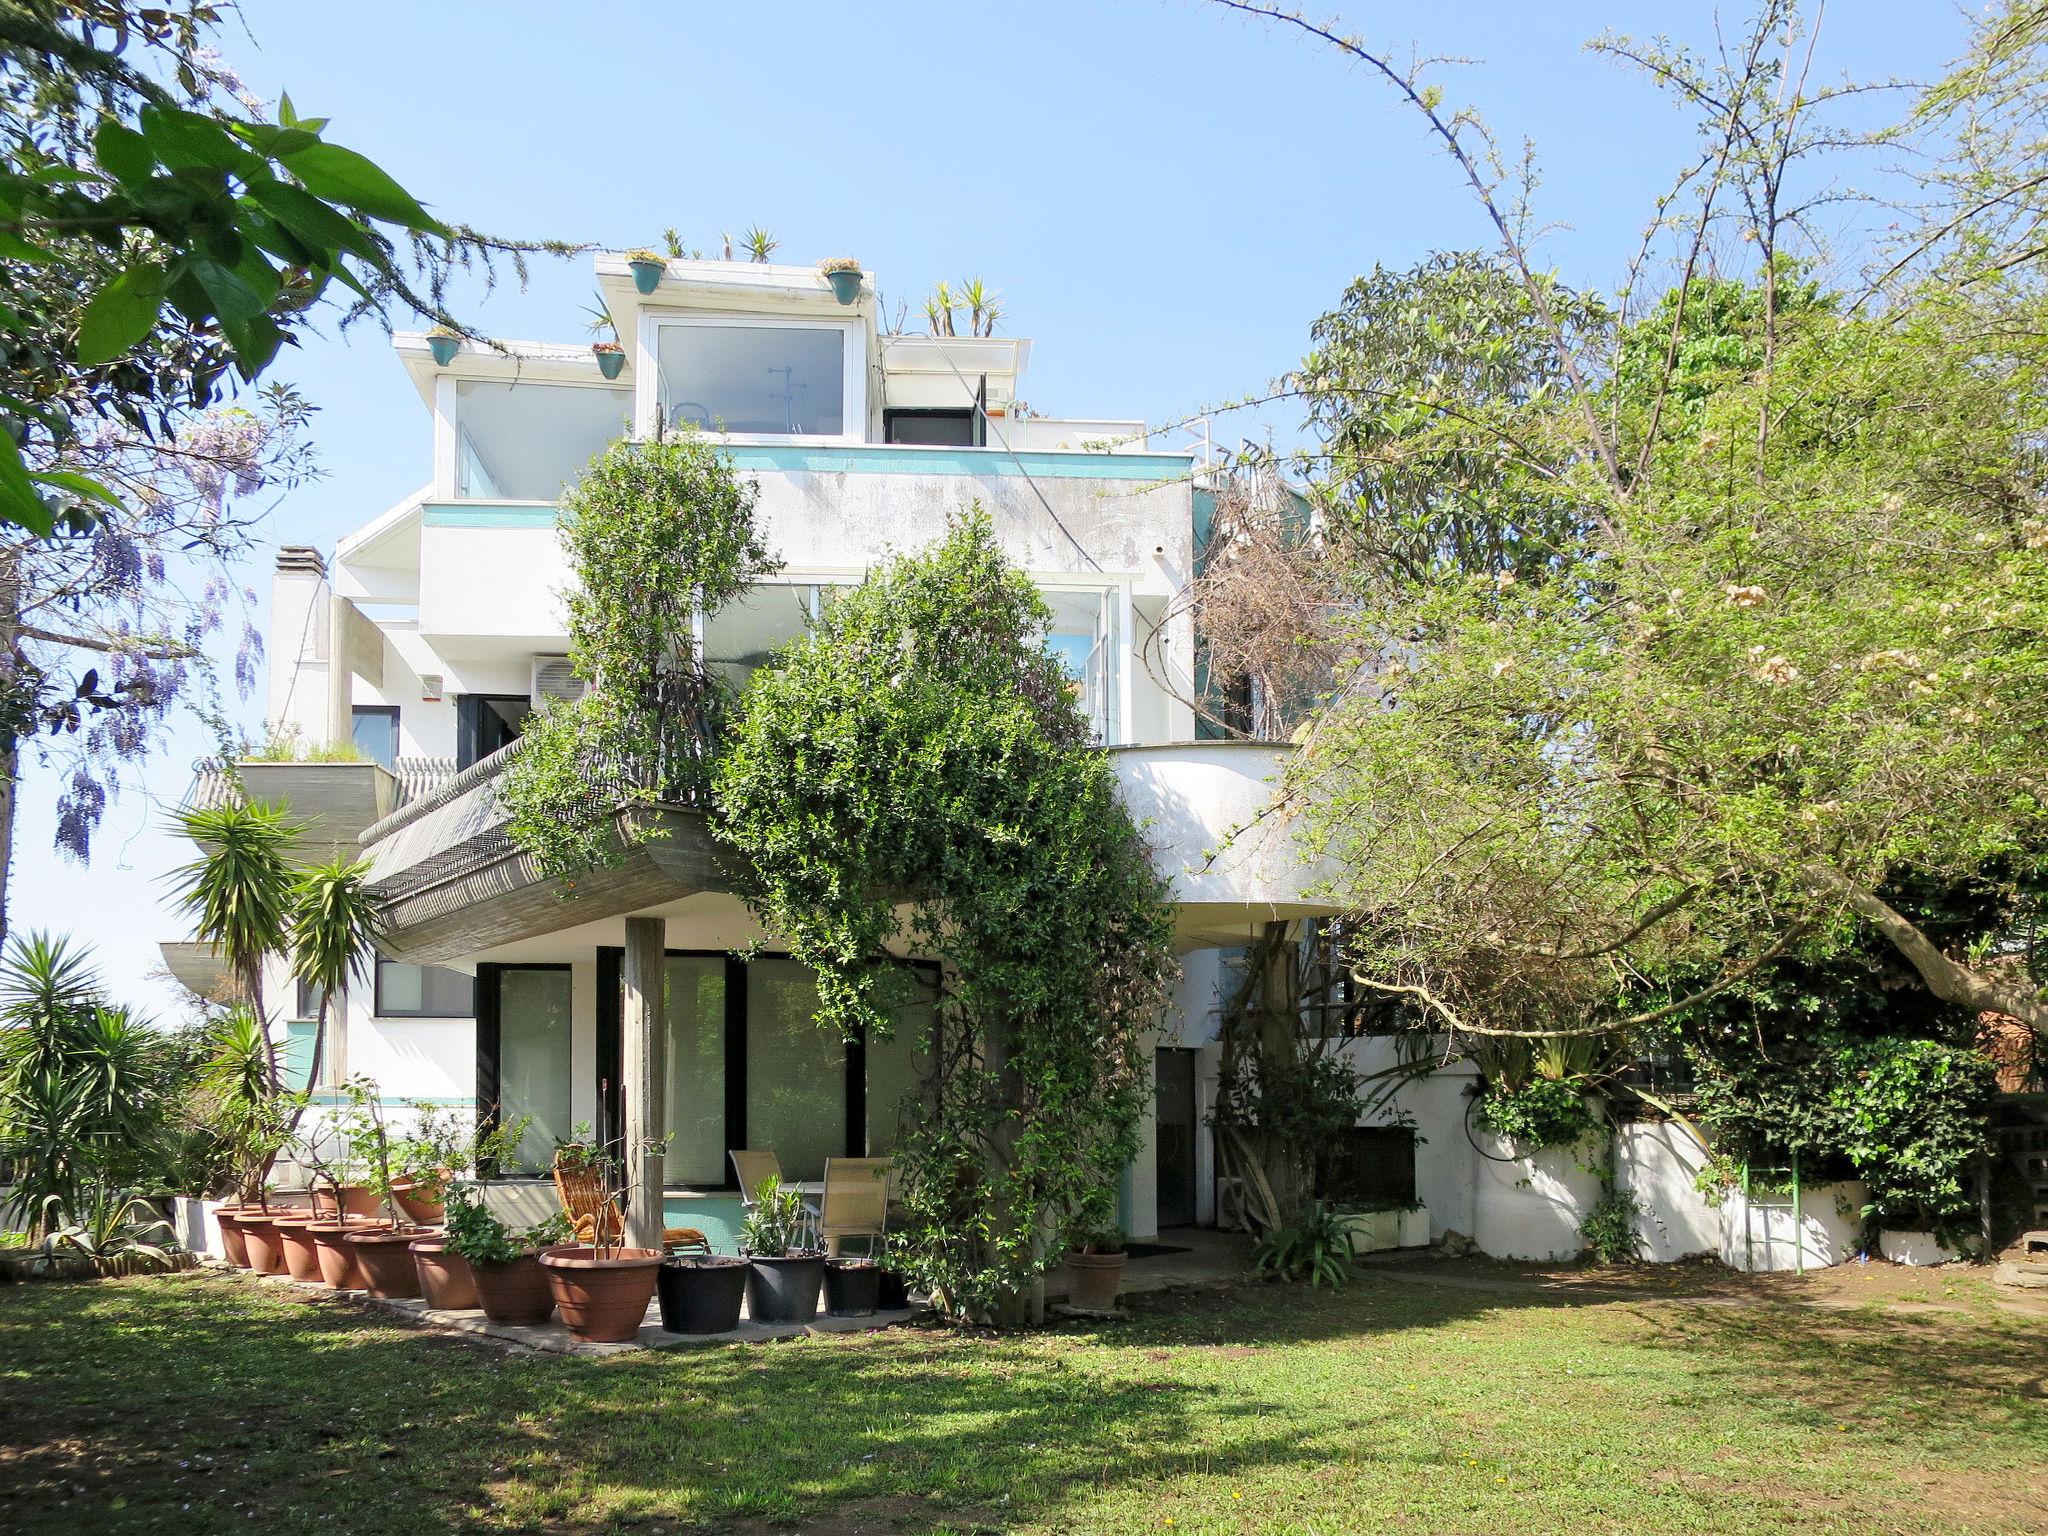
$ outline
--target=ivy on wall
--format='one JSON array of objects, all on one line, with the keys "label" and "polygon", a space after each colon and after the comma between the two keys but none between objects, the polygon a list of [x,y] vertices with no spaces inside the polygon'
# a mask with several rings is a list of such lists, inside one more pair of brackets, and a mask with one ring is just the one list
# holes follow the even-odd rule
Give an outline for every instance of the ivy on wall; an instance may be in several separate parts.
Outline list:
[{"label": "ivy on wall", "polygon": [[705,668],[695,636],[696,613],[711,614],[780,564],[769,556],[754,525],[755,486],[735,475],[729,456],[691,430],[651,443],[614,442],[598,453],[563,500],[559,534],[577,583],[567,594],[572,669],[589,686],[580,700],[554,702],[528,724],[519,751],[498,783],[511,837],[550,876],[569,877],[618,861],[617,812],[639,804],[701,800],[728,705],[727,692]]},{"label": "ivy on wall", "polygon": [[806,635],[751,680],[715,777],[720,834],[746,857],[749,906],[818,976],[822,1026],[888,1037],[903,1001],[901,972],[885,958],[905,951],[943,962],[939,996],[920,1046],[923,1088],[907,1109],[896,1159],[906,1213],[891,1225],[895,1256],[960,1317],[1005,1325],[1025,1320],[1033,1283],[1072,1240],[1108,1222],[1119,1172],[1134,1154],[1148,1079],[1140,1033],[1158,1019],[1170,970],[1170,919],[1156,875],[1058,663],[1042,642],[1050,614],[1033,585],[1004,559],[986,515],[974,508],[931,550],[898,558],[836,601]]}]

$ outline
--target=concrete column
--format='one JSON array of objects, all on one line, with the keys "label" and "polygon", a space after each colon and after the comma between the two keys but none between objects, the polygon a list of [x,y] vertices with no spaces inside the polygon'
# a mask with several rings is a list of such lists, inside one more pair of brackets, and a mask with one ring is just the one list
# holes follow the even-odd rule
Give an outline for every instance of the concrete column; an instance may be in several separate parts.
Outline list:
[{"label": "concrete column", "polygon": [[349,603],[338,595],[331,595],[328,606],[328,713],[325,741],[328,746],[351,742],[353,735],[353,673],[350,663]]},{"label": "concrete column", "polygon": [[658,917],[627,917],[622,968],[622,1046],[624,1149],[626,1175],[631,1187],[625,1229],[627,1246],[660,1249],[664,1224],[662,1197],[665,1157],[659,1143],[665,1124],[665,919]]}]

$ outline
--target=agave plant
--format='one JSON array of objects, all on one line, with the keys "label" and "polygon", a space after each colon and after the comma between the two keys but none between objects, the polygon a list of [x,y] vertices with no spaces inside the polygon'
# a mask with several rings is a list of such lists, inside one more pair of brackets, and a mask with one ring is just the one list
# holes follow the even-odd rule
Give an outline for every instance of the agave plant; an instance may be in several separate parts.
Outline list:
[{"label": "agave plant", "polygon": [[146,1201],[104,1185],[94,1185],[74,1207],[63,1207],[54,1198],[47,1203],[42,1222],[47,1234],[21,1264],[31,1276],[84,1272],[101,1277],[154,1272],[178,1267],[184,1255],[168,1222]]}]

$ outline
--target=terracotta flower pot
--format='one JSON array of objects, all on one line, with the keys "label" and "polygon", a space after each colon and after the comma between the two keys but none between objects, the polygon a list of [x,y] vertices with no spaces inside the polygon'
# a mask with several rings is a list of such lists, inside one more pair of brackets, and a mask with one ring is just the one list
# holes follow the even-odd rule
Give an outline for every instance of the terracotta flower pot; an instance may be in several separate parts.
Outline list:
[{"label": "terracotta flower pot", "polygon": [[249,1268],[249,1260],[245,1238],[239,1222],[241,1207],[224,1205],[215,1213],[220,1232],[223,1256],[227,1263],[237,1268]]},{"label": "terracotta flower pot", "polygon": [[1106,1312],[1114,1310],[1123,1272],[1128,1260],[1127,1253],[1087,1253],[1072,1251],[1065,1256],[1070,1278],[1069,1304],[1079,1309]]},{"label": "terracotta flower pot", "polygon": [[375,1229],[373,1224],[360,1221],[316,1220],[308,1223],[306,1230],[312,1234],[318,1250],[320,1277],[325,1284],[336,1290],[368,1289],[367,1277],[359,1269],[354,1246],[346,1240],[354,1234]]},{"label": "terracotta flower pot", "polygon": [[[340,1191],[342,1199],[342,1214],[348,1217],[374,1219],[381,1214],[381,1201],[367,1186],[343,1185]],[[311,1193],[311,1208],[315,1215],[331,1219],[335,1216],[335,1190],[330,1186],[315,1186]]]},{"label": "terracotta flower pot", "polygon": [[319,1267],[317,1245],[311,1233],[306,1230],[315,1218],[306,1214],[277,1216],[273,1220],[273,1227],[283,1252],[286,1269],[293,1281],[320,1283],[322,1278]]},{"label": "terracotta flower pot", "polygon": [[352,1248],[357,1269],[363,1280],[363,1287],[371,1296],[384,1299],[416,1298],[421,1295],[418,1273],[409,1247],[416,1235],[413,1231],[387,1231],[358,1231],[347,1235],[346,1242]]},{"label": "terracotta flower pot", "polygon": [[277,1212],[244,1210],[239,1215],[239,1223],[244,1240],[249,1268],[258,1275],[284,1274],[286,1268],[283,1249],[275,1227]]},{"label": "terracotta flower pot", "polygon": [[444,1184],[439,1179],[404,1179],[393,1181],[391,1187],[393,1199],[408,1218],[419,1225],[438,1226],[445,1220]]},{"label": "terracotta flower pot", "polygon": [[590,1246],[563,1246],[543,1251],[539,1262],[547,1274],[563,1323],[575,1337],[586,1342],[624,1342],[633,1339],[644,1322],[664,1255],[657,1249],[618,1247],[600,1251]]},{"label": "terracotta flower pot", "polygon": [[445,1235],[414,1237],[409,1247],[415,1267],[421,1294],[430,1308],[438,1310],[466,1310],[476,1308],[480,1305],[475,1281],[468,1262],[448,1248]]},{"label": "terracotta flower pot", "polygon": [[506,1263],[469,1262],[479,1304],[491,1322],[502,1324],[535,1324],[547,1322],[555,1310],[555,1299],[546,1272],[540,1267],[538,1254],[526,1254]]}]

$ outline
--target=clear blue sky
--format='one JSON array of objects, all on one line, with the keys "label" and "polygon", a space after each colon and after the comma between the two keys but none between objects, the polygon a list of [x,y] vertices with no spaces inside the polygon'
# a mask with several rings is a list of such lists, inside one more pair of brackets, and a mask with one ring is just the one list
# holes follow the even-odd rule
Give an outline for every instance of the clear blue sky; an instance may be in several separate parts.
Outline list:
[{"label": "clear blue sky", "polygon": [[[1297,35],[1196,3],[987,0],[980,4],[569,5],[536,3],[243,0],[244,37],[231,27],[220,45],[259,95],[332,118],[331,137],[371,155],[443,215],[507,234],[655,245],[664,226],[713,253],[720,232],[759,222],[780,238],[783,262],[857,255],[891,300],[916,301],[934,279],[980,276],[1003,293],[1007,331],[1036,340],[1025,398],[1046,414],[1174,419],[1256,389],[1300,357],[1310,323],[1358,272],[1488,240],[1488,231],[1452,168],[1381,85]],[[1545,256],[1572,281],[1607,287],[1619,276],[1653,197],[1693,144],[1691,126],[1645,83],[1582,48],[1606,27],[1710,45],[1715,11],[1707,4],[1505,0],[1348,2],[1347,26],[1393,51],[1472,60],[1443,78],[1451,100],[1476,103],[1510,143],[1533,137],[1544,164]],[[163,909],[161,874],[191,851],[159,830],[206,740],[188,728],[107,815],[89,871],[51,852],[53,784],[32,770],[25,785],[11,913],[16,926],[72,931],[92,942],[117,994],[168,1013],[170,991],[143,978],[180,922]],[[364,327],[343,338],[314,338],[281,368],[320,408],[314,430],[327,475],[281,508],[248,578],[264,594],[276,543],[332,543],[428,479],[429,421],[380,333]],[[1927,77],[1959,49],[1965,25],[1944,0],[1836,0],[1823,31],[1823,75]],[[529,289],[463,294],[462,313],[496,335],[572,340],[591,287],[587,259],[537,266]],[[250,729],[260,726],[260,695],[241,710]]]}]

